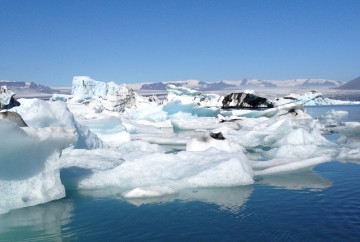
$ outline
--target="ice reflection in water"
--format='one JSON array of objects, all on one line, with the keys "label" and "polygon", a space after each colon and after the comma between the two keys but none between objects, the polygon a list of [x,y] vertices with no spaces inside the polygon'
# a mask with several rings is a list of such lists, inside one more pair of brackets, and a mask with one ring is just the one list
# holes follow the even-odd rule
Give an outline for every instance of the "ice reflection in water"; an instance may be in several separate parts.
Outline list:
[{"label": "ice reflection in water", "polygon": [[238,212],[243,205],[247,202],[254,189],[252,185],[247,186],[234,187],[212,188],[204,188],[188,189],[180,191],[178,194],[156,197],[128,199],[122,197],[116,193],[116,189],[92,190],[83,190],[79,193],[83,196],[89,196],[94,198],[116,197],[129,203],[135,206],[162,204],[163,203],[170,203],[175,201],[190,202],[201,202],[209,204],[217,205],[220,209],[234,212]]},{"label": "ice reflection in water", "polygon": [[27,241],[32,237],[36,242],[41,240],[46,241],[60,241],[63,236],[62,226],[68,224],[71,220],[72,212],[75,206],[68,200],[64,200],[64,199],[40,205],[13,210],[5,214],[0,215],[0,241]]},{"label": "ice reflection in water", "polygon": [[[247,210],[245,205],[249,202],[258,184],[266,185],[268,193],[274,187],[287,190],[301,190],[306,189],[319,191],[331,187],[332,182],[309,170],[308,172],[263,176],[253,185],[234,187],[212,188],[197,188],[181,190],[177,194],[158,197],[138,199],[126,199],[119,194],[118,189],[113,188],[94,190],[67,190],[67,198],[42,205],[15,210],[0,216],[0,241],[7,241],[11,240],[56,241],[101,238],[107,234],[112,234],[112,239],[118,236],[130,239],[144,239],[141,231],[146,229],[135,230],[127,234],[128,229],[133,229],[136,224],[152,220],[149,216],[156,220],[167,220],[163,216],[173,208],[177,210],[168,218],[172,229],[178,229],[184,226],[194,226],[174,223],[174,215],[179,216],[180,211],[185,212],[188,217],[192,211],[200,212],[198,205],[204,208],[204,219],[215,210],[219,217],[232,214],[240,221],[261,215],[257,211]],[[136,221],[130,222],[126,216],[132,216]],[[185,237],[192,233],[189,227]],[[218,229],[226,229],[225,224]],[[214,218],[210,216],[210,224]],[[97,224],[93,222],[102,219]],[[167,236],[165,232],[160,235]],[[21,233],[17,232],[21,227]]]},{"label": "ice reflection in water", "polygon": [[246,186],[229,188],[215,188],[199,189],[191,191],[186,191],[180,194],[179,199],[186,201],[199,201],[204,202],[210,204],[214,204],[218,206],[221,210],[225,210],[236,213],[240,211],[241,207],[246,204],[250,197],[254,189],[255,188],[251,185]]},{"label": "ice reflection in water", "polygon": [[[238,212],[241,208],[249,199],[254,190],[254,185],[249,185],[247,186],[211,188],[203,188],[185,189],[176,194],[162,196],[158,197],[138,198],[125,198],[119,193],[117,188],[110,188],[98,190],[82,190],[78,191],[81,196],[96,198],[100,198],[115,197],[136,206],[140,206],[144,205],[168,203],[176,201],[192,202],[196,201],[216,205],[221,209],[233,212]],[[261,184],[273,187],[290,190],[301,190],[306,189],[319,191],[331,187],[332,182],[311,171],[297,173],[281,174],[263,176],[256,179],[256,184]]]},{"label": "ice reflection in water", "polygon": [[298,173],[282,174],[272,175],[262,177],[258,182],[259,184],[263,184],[275,187],[291,190],[300,190],[304,189],[317,190],[322,190],[331,187],[332,183],[331,181],[325,179],[319,175],[311,171],[304,172]]}]

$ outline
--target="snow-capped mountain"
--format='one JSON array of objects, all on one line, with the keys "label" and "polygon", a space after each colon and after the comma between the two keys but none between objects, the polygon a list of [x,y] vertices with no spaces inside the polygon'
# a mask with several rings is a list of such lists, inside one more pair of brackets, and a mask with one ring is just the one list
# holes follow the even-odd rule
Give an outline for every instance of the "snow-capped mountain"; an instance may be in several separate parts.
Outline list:
[{"label": "snow-capped mountain", "polygon": [[255,79],[248,79],[246,78],[241,81],[241,86],[260,87],[277,87],[277,85],[272,83],[268,81],[261,80]]},{"label": "snow-capped mountain", "polygon": [[343,83],[339,81],[334,80],[320,79],[303,79],[281,80],[269,80],[253,79],[246,78],[240,81],[227,80],[223,82],[230,84],[235,84],[236,86],[243,87],[266,87],[270,88],[274,87],[281,88],[330,88],[341,86]]},{"label": "snow-capped mountain", "polygon": [[29,89],[34,90],[39,92],[48,93],[53,93],[56,91],[50,88],[50,87],[39,84],[37,84],[33,82],[22,82],[24,81],[18,82],[14,81],[0,80],[0,86],[8,86],[6,87],[12,90],[21,89]]},{"label": "snow-capped mountain", "polygon": [[308,79],[300,86],[303,87],[336,87],[342,85],[342,83],[338,81],[329,80],[321,79]]},{"label": "snow-capped mountain", "polygon": [[164,82],[160,82],[145,84],[142,85],[140,89],[143,90],[166,90],[166,86],[169,85],[173,85],[178,87],[181,86],[191,88],[198,90],[208,91],[223,90],[233,88],[237,85],[225,83],[224,81],[216,82],[205,82],[190,80],[192,81],[188,81]]},{"label": "snow-capped mountain", "polygon": [[21,82],[14,81],[0,80],[0,86],[5,86],[10,90],[15,93],[17,98],[24,97],[42,97],[44,98],[49,97],[53,94],[59,92],[59,91],[53,89],[47,86],[46,86],[32,82],[27,82],[19,81]]},{"label": "snow-capped mountain", "polygon": [[223,90],[235,88],[333,88],[341,86],[343,83],[339,81],[323,79],[304,79],[282,80],[270,80],[252,79],[246,78],[242,80],[224,80],[216,82],[206,82],[193,80],[183,81],[169,81],[153,83],[148,83],[144,84],[139,88],[142,90],[165,90],[167,85],[172,84],[176,86],[182,86],[202,91],[206,91]]}]

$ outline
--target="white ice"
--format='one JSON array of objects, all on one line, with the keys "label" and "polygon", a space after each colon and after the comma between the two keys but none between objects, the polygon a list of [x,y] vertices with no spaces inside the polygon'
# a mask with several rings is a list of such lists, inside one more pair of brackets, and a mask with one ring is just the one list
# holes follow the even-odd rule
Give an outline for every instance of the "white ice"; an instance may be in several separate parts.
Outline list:
[{"label": "white ice", "polygon": [[[253,184],[256,178],[271,185],[274,177],[293,172],[309,171],[316,165],[336,159],[342,160],[359,159],[359,123],[339,122],[331,130],[340,134],[340,145],[329,141],[323,136],[326,126],[306,113],[303,108],[303,102],[299,101],[302,97],[296,97],[297,101],[285,102],[273,108],[261,110],[221,110],[222,96],[215,94],[202,94],[196,91],[182,87],[168,86],[169,94],[165,100],[141,97],[126,87],[111,83],[100,83],[88,77],[74,77],[72,96],[54,96],[51,101],[43,101],[36,99],[20,99],[21,106],[11,109],[21,115],[29,127],[21,128],[7,120],[0,120],[0,132],[6,133],[8,138],[0,140],[0,189],[2,198],[0,202],[0,214],[12,209],[43,203],[66,196],[64,186],[68,189],[76,189],[80,191],[115,195],[127,200],[142,203],[135,199],[161,199],[165,196],[178,195],[186,199],[198,199],[187,191],[215,188],[235,187]],[[333,110],[325,119],[334,120],[348,113]],[[201,197],[225,207],[226,202],[217,200],[206,192]],[[326,181],[319,185],[305,184],[300,187],[326,187]],[[224,139],[216,139],[211,136],[210,132],[223,134]]]},{"label": "white ice", "polygon": [[[253,179],[252,170],[249,162],[244,154],[240,152],[224,154],[215,149],[204,152],[187,152],[183,151],[176,154],[166,154],[161,152],[147,151],[131,151],[118,149],[117,154],[113,152],[104,153],[104,160],[112,164],[118,164],[113,169],[110,165],[108,170],[102,170],[91,168],[91,174],[80,181],[77,185],[79,189],[99,189],[114,188],[126,198],[135,197],[144,197],[152,195],[161,196],[171,193],[175,193],[185,188],[198,187],[211,187],[234,186],[244,185],[253,183]],[[91,158],[96,151],[84,150],[81,162],[85,163],[91,162]],[[120,157],[125,160],[119,162]]]},{"label": "white ice", "polygon": [[311,91],[303,94],[293,93],[292,93],[285,98],[281,98],[275,101],[275,105],[279,106],[284,104],[286,103],[297,102],[301,103],[305,106],[314,106],[335,105],[359,105],[360,103],[360,102],[356,101],[349,101],[337,100],[324,97],[321,93],[315,91]]},{"label": "white ice", "polygon": [[6,139],[0,139],[0,191],[1,195],[0,206],[0,213],[5,213],[11,209],[34,205],[51,201],[65,196],[65,189],[60,179],[59,170],[59,158],[61,150],[72,144],[76,141],[75,130],[58,127],[38,128],[27,127],[21,128],[15,123],[5,120],[0,120],[0,132],[6,135]]}]

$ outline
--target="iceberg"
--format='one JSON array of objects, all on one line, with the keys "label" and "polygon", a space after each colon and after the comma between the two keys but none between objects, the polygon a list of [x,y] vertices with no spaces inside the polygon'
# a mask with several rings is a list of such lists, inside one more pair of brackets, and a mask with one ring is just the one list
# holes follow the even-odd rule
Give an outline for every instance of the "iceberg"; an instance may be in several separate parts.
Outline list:
[{"label": "iceberg", "polygon": [[101,148],[108,147],[108,144],[99,138],[85,126],[76,121],[72,112],[71,113],[65,102],[60,101],[56,101],[52,102],[48,101],[44,101],[37,99],[20,99],[23,104],[21,107],[17,107],[12,109],[21,115],[24,120],[29,126],[38,128],[55,127],[61,127],[76,130],[77,138],[75,145],[76,148],[82,148],[86,149]]},{"label": "iceberg", "polygon": [[270,108],[274,107],[273,103],[268,100],[265,98],[254,95],[256,94],[250,93],[242,92],[240,93],[232,93],[224,97],[223,102],[222,100],[223,105],[222,108]]},{"label": "iceberg", "polygon": [[324,97],[321,92],[314,91],[310,91],[303,94],[292,93],[284,97],[276,98],[273,100],[258,96],[251,90],[246,90],[237,93],[233,93],[223,96],[218,94],[208,93],[204,93],[182,86],[177,86],[170,84],[166,86],[167,92],[168,90],[167,102],[179,102],[184,105],[195,105],[201,107],[234,108],[232,109],[265,108],[269,108],[276,107],[291,103],[298,103],[304,106],[340,105],[360,105],[360,101],[346,101],[333,99]]},{"label": "iceberg", "polygon": [[217,94],[203,94],[197,91],[193,90],[192,89],[180,86],[176,86],[171,84],[166,86],[166,88],[168,92],[167,98],[167,102],[175,102],[177,101],[184,105],[189,104],[196,104],[197,106],[208,107],[221,107],[222,105],[223,97]]},{"label": "iceberg", "polygon": [[[200,187],[211,187],[234,186],[244,185],[253,183],[252,170],[248,161],[245,155],[241,153],[230,153],[225,155],[215,150],[208,150],[205,152],[180,152],[176,154],[166,154],[161,152],[147,151],[131,151],[120,149],[116,151],[103,153],[104,159],[113,164],[118,164],[113,168],[102,170],[91,168],[91,176],[88,176],[78,182],[75,186],[81,189],[103,189],[116,187],[116,192],[127,198],[133,197],[162,196],[171,193],[175,193],[185,188]],[[96,150],[84,150],[83,153],[81,163],[88,163]],[[120,156],[124,161],[119,161]]]},{"label": "iceberg", "polygon": [[279,106],[285,103],[294,102],[299,102],[303,104],[305,106],[313,106],[334,105],[360,105],[360,101],[348,101],[336,100],[324,97],[320,92],[315,91],[311,91],[300,95],[301,94],[292,93],[282,98],[278,99],[274,101],[275,105]]},{"label": "iceberg", "polygon": [[[125,85],[118,85],[112,81],[108,83],[96,81],[87,76],[74,76],[72,84],[72,94],[73,98],[70,100],[77,102],[83,102],[88,104],[92,106],[97,112],[101,112],[104,110],[123,112],[127,108],[136,107],[139,103],[143,102],[147,102],[147,100],[135,93],[132,89],[128,89]],[[53,99],[62,98],[54,96]]]},{"label": "iceberg", "polygon": [[60,127],[40,128],[24,127],[23,129],[13,122],[6,120],[0,120],[0,133],[7,133],[7,139],[1,139],[0,144],[1,148],[0,153],[0,188],[1,194],[0,209],[0,213],[4,213],[12,209],[44,203],[61,198],[65,196],[65,190],[59,175],[59,158],[63,149],[75,142],[76,138],[74,129],[65,129]]},{"label": "iceberg", "polygon": [[[293,95],[273,101],[259,97],[248,91],[227,96],[199,92],[183,86],[167,85],[168,95],[164,101],[153,97],[142,97],[123,85],[95,81],[89,77],[76,76],[73,80],[72,95],[54,95],[50,101],[34,99],[20,99],[22,105],[6,110],[20,116],[27,125],[22,127],[8,119],[0,118],[0,131],[9,135],[9,139],[0,141],[0,172],[0,191],[3,198],[0,202],[0,213],[5,213],[9,210],[48,202],[66,196],[65,190],[76,190],[84,194],[102,194],[118,197],[132,203],[172,199],[176,196],[192,200],[202,198],[223,206],[227,202],[216,198],[208,191],[213,188],[230,190],[235,187],[249,185],[259,181],[269,184],[286,185],[275,178],[289,173],[310,172],[314,166],[336,159],[343,161],[359,159],[359,123],[340,121],[348,113],[344,111],[332,111],[323,115],[323,119],[311,117],[303,107],[312,102],[331,102],[315,93],[297,96]],[[313,177],[311,182],[299,182],[299,187],[325,188],[329,183]],[[323,136],[331,132],[338,133],[339,140],[331,142]],[[187,191],[195,190],[204,191],[198,198]],[[288,187],[296,187],[295,180]],[[0,117],[6,116],[4,111]]]},{"label": "iceberg", "polygon": [[89,128],[90,131],[95,134],[103,141],[107,144],[113,147],[120,146],[122,144],[130,141],[130,134],[126,130],[126,129],[122,124],[121,120],[119,118],[112,116],[104,117],[96,119],[80,120],[79,122],[83,126]]}]

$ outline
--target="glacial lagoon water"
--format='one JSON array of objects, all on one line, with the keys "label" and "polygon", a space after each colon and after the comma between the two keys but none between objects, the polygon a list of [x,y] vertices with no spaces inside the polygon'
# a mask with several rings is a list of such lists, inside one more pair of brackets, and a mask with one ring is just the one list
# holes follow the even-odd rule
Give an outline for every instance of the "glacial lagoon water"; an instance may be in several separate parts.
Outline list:
[{"label": "glacial lagoon water", "polygon": [[[312,171],[269,176],[256,180],[255,184],[247,186],[224,188],[193,189],[184,191],[176,195],[150,199],[136,199],[126,201],[115,195],[106,196],[106,191],[87,191],[67,190],[67,197],[50,203],[14,210],[0,216],[0,241],[360,241],[360,161],[348,163],[333,161],[315,167]],[[330,110],[340,110],[349,112],[347,116],[342,117],[343,121],[360,121],[360,106],[330,106],[328,107],[310,107],[305,109],[314,117],[320,119]],[[337,138],[337,134],[326,135],[334,143]]]}]

